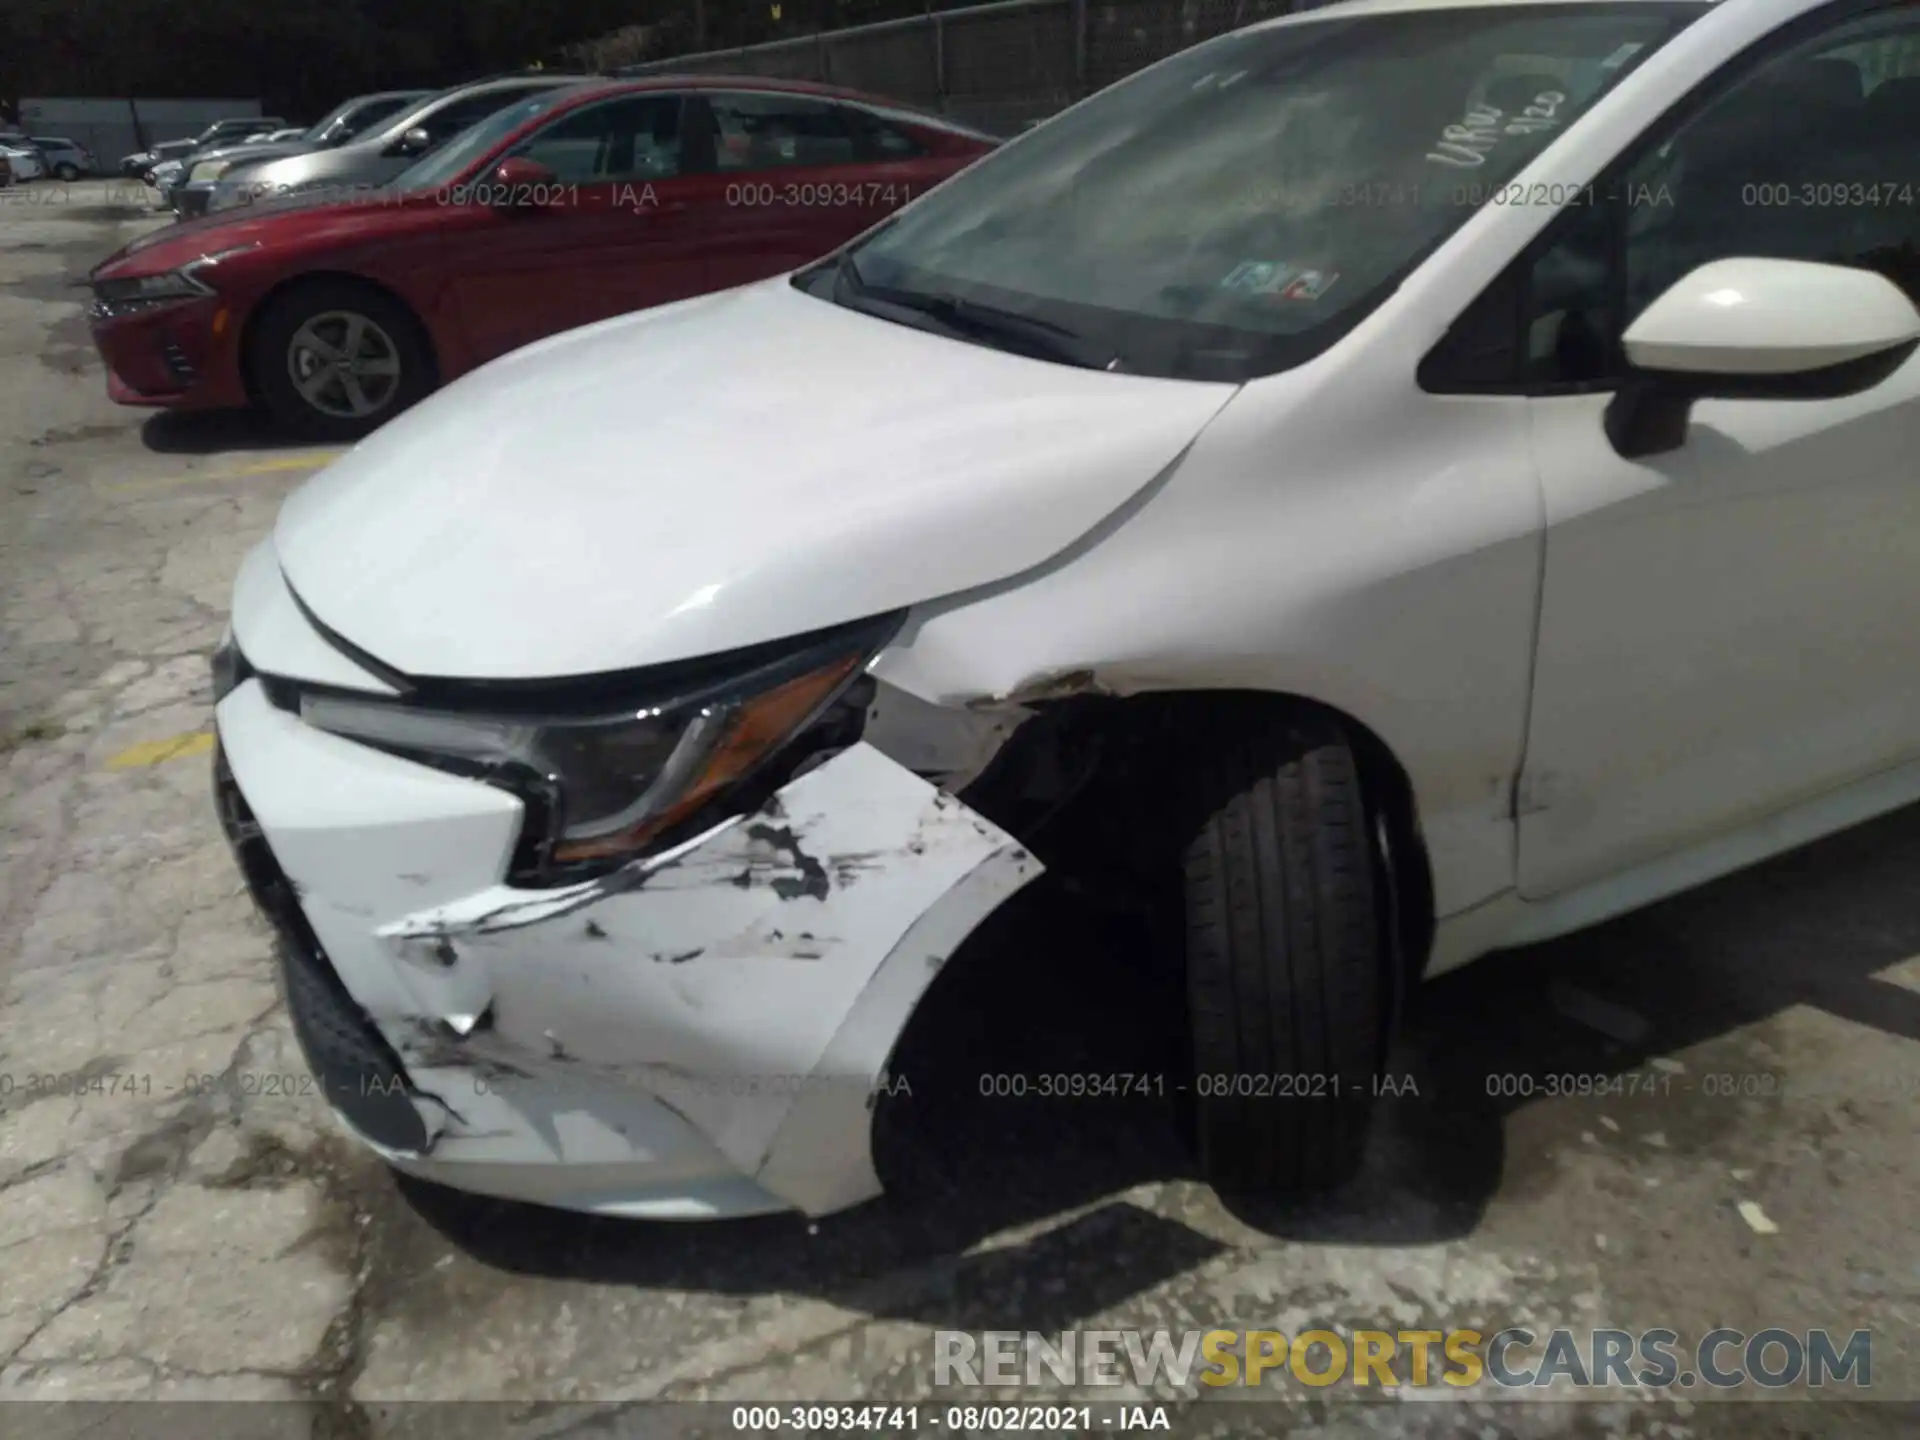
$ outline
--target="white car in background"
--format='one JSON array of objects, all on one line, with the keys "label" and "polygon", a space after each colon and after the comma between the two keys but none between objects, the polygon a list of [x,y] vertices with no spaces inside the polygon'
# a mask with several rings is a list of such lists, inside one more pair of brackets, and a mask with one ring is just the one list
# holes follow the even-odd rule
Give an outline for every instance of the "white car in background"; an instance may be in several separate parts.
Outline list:
[{"label": "white car in background", "polygon": [[32,136],[31,143],[41,155],[47,172],[66,182],[76,181],[94,173],[97,163],[92,153],[86,146],[68,137]]},{"label": "white car in background", "polygon": [[[907,1019],[980,921],[1048,867],[1104,866],[1168,894],[1189,998],[1190,1098],[1204,1174],[1230,1191],[1320,1188],[1354,1171],[1405,989],[1483,953],[1577,929],[1920,798],[1920,267],[1920,7],[1803,0],[1601,0],[1583,4],[1359,0],[1255,26],[1166,59],[1021,137],[804,272],[555,335],[466,376],[378,431],[296,493],[241,571],[216,675],[216,794],[250,886],[279,930],[294,1028],[343,1121],[396,1166],[458,1187],[591,1211],[663,1218],[841,1208],[875,1194],[870,1109]],[[1066,831],[1105,847],[1061,849],[1063,805],[1107,817]]]},{"label": "white car in background", "polygon": [[45,165],[39,152],[24,141],[0,139],[0,155],[5,157],[14,182],[21,182],[41,177],[45,174]]}]

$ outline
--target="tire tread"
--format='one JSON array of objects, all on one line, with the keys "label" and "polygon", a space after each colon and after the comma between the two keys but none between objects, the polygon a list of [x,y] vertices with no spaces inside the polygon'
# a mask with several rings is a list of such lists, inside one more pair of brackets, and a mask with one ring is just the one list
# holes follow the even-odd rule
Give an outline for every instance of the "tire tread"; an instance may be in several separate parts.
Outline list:
[{"label": "tire tread", "polygon": [[1303,1191],[1338,1184],[1357,1168],[1371,1108],[1371,1085],[1381,1051],[1388,994],[1383,923],[1376,904],[1375,859],[1357,763],[1336,725],[1315,715],[1215,720],[1200,742],[1203,793],[1225,797],[1202,819],[1185,855],[1187,973],[1196,1074],[1327,1077],[1341,1098],[1196,1095],[1195,1118],[1202,1168],[1217,1188],[1236,1191]]}]

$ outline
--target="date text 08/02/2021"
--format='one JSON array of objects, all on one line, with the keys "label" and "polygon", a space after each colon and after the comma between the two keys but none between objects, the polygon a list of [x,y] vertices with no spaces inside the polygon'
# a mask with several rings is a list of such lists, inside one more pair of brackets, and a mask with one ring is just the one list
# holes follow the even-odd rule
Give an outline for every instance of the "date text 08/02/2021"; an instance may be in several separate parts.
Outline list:
[{"label": "date text 08/02/2021", "polygon": [[926,1406],[871,1404],[767,1404],[733,1406],[730,1418],[735,1433],[795,1432],[812,1435],[844,1431],[859,1431],[888,1436],[928,1431],[957,1434],[1058,1434],[1142,1430],[1172,1431],[1167,1406],[1150,1404],[1065,1405],[1023,1404]]},{"label": "date text 08/02/2021", "polygon": [[1371,1095],[1375,1097],[1419,1095],[1417,1079],[1411,1074],[1380,1073],[1357,1085],[1351,1077],[1319,1072],[1261,1073],[1202,1073],[1176,1079],[1157,1072],[981,1072],[977,1092],[985,1098],[1038,1100],[1154,1098],[1190,1093],[1206,1097],[1231,1097],[1281,1099]]},{"label": "date text 08/02/2021", "polygon": [[[1357,1086],[1350,1077],[1316,1073],[1201,1073],[1178,1082],[1158,1073],[1018,1072],[981,1072],[976,1086],[981,1097],[999,1100],[1157,1099],[1190,1092],[1205,1096],[1277,1099],[1371,1095],[1377,1097],[1418,1097],[1418,1083],[1413,1075],[1378,1074]],[[875,1081],[827,1075],[681,1076],[679,1082],[715,1096],[793,1095],[854,1086],[870,1097],[913,1095],[913,1085],[907,1073],[884,1075]],[[620,1076],[596,1072],[556,1079],[557,1087],[603,1093],[622,1084]],[[402,1093],[398,1082],[371,1077],[361,1081],[364,1093]],[[490,1092],[487,1076],[476,1073],[471,1082],[477,1094]],[[644,1089],[644,1077],[635,1077],[631,1084]]]}]

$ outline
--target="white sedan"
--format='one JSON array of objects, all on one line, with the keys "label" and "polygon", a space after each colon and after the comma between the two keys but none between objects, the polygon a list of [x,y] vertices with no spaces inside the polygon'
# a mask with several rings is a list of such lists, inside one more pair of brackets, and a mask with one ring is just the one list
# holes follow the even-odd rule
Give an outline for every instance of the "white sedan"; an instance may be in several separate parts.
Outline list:
[{"label": "white sedan", "polygon": [[45,174],[45,165],[39,152],[29,144],[0,141],[0,157],[6,160],[13,180],[17,182],[38,178]]},{"label": "white sedan", "polygon": [[841,1208],[875,1194],[870,1109],[906,1021],[981,920],[1048,867],[1104,867],[1170,902],[1169,963],[1185,970],[1195,1126],[1204,1173],[1231,1191],[1323,1188],[1353,1172],[1405,988],[1489,951],[1572,931],[1920,798],[1920,170],[1920,7],[1806,0],[1597,0],[1584,4],[1361,0],[1251,27],[1171,57],[1023,136],[804,271],[546,339],[469,375],[389,424],[296,493],[241,572],[217,673],[217,792],[242,865],[282,936],[293,1023],[344,1123],[397,1166],[459,1187],[585,1210],[661,1218]]}]

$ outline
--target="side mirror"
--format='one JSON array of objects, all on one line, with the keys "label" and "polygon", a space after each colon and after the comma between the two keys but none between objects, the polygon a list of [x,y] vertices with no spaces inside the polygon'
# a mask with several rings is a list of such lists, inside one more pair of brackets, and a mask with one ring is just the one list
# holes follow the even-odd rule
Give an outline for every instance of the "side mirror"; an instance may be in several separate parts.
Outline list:
[{"label": "side mirror", "polygon": [[476,198],[498,210],[538,210],[546,208],[560,198],[561,190],[556,173],[541,163],[522,157],[508,157],[495,166],[478,189]]},{"label": "side mirror", "polygon": [[424,127],[417,126],[409,129],[402,134],[396,148],[401,155],[419,155],[432,147],[433,142],[430,132]]},{"label": "side mirror", "polygon": [[1729,258],[1697,267],[1665,291],[1629,326],[1621,341],[1632,370],[1604,416],[1607,437],[1622,458],[1637,458],[1678,448],[1684,442],[1692,403],[1701,398],[1796,399],[1836,398],[1870,390],[1898,369],[1920,343],[1920,312],[1900,288],[1880,274],[1852,267],[1765,258]]}]

